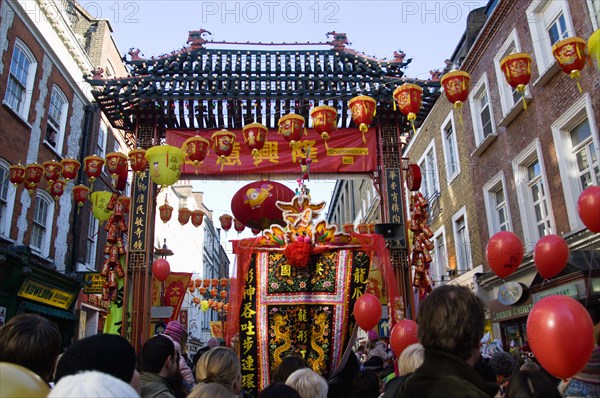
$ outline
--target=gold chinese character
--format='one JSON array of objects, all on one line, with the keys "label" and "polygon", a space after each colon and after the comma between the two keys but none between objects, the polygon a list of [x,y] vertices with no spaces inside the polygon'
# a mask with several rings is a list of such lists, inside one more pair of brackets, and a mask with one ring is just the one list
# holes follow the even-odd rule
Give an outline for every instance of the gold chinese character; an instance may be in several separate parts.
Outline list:
[{"label": "gold chinese character", "polygon": [[357,299],[362,296],[363,292],[359,289],[355,287],[352,295],[352,299]]},{"label": "gold chinese character", "polygon": [[246,288],[245,287],[243,298],[246,299],[250,300],[255,294],[256,290],[254,286],[250,286]]},{"label": "gold chinese character", "polygon": [[244,306],[241,316],[241,317],[246,318],[250,318],[257,313],[254,311],[251,307],[252,303],[245,303]]},{"label": "gold chinese character", "polygon": [[252,389],[256,388],[256,386],[254,380],[254,375],[252,374],[242,375],[242,385],[244,389]]},{"label": "gold chinese character", "polygon": [[246,336],[242,344],[243,348],[243,354],[247,354],[253,346],[253,340],[250,336]]},{"label": "gold chinese character", "polygon": [[255,335],[254,326],[252,322],[250,321],[249,320],[246,324],[242,324],[241,326],[241,330],[245,331],[247,335]]},{"label": "gold chinese character", "polygon": [[302,322],[306,322],[307,320],[307,318],[306,309],[300,309],[298,312],[298,321]]},{"label": "gold chinese character", "polygon": [[281,276],[291,276],[291,267],[289,264],[285,264],[281,266]]},{"label": "gold chinese character", "polygon": [[254,371],[255,369],[254,364],[254,360],[249,354],[248,356],[242,359],[241,362],[241,366],[243,371]]},{"label": "gold chinese character", "polygon": [[354,272],[354,282],[364,284],[367,282],[366,276],[365,269],[361,268],[360,269],[356,269]]}]

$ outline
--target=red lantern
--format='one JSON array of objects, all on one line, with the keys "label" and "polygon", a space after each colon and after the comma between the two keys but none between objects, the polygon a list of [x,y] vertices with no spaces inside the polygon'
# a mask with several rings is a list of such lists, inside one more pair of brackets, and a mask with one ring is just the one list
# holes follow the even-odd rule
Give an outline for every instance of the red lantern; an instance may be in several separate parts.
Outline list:
[{"label": "red lantern", "polygon": [[305,120],[303,116],[296,114],[288,114],[281,117],[278,122],[278,134],[283,135],[284,139],[292,145],[297,141],[301,139],[303,134],[306,135]]},{"label": "red lantern", "polygon": [[106,167],[109,174],[111,174],[113,180],[113,184],[115,184],[118,177],[126,173],[127,169],[127,163],[128,157],[124,154],[120,152],[112,152],[106,155]]},{"label": "red lantern", "polygon": [[354,123],[358,126],[362,134],[363,142],[367,143],[364,135],[368,130],[370,124],[373,120],[376,114],[376,101],[371,97],[363,95],[359,95],[349,100],[348,105],[351,111],[351,116]]},{"label": "red lantern", "polygon": [[172,215],[173,207],[171,206],[166,202],[164,204],[159,207],[159,213],[161,220],[165,223],[169,221],[170,220]]},{"label": "red lantern", "polygon": [[345,233],[350,234],[355,232],[354,224],[348,223],[347,224],[343,224],[342,229],[344,232]]},{"label": "red lantern", "polygon": [[421,108],[423,89],[417,84],[406,83],[394,89],[393,96],[396,100],[394,103],[394,111],[396,108],[396,102],[401,112],[406,116],[408,121],[411,123],[414,133],[416,133],[416,129],[414,125],[417,115]]},{"label": "red lantern", "polygon": [[152,272],[155,278],[163,283],[168,277],[170,272],[170,265],[167,260],[161,258],[154,261],[152,265]]},{"label": "red lantern", "polygon": [[580,195],[577,204],[577,210],[580,218],[586,227],[592,232],[596,233],[600,232],[600,186],[590,186],[583,191]]},{"label": "red lantern", "polygon": [[50,195],[54,197],[56,201],[57,200],[63,195],[66,185],[67,184],[65,180],[60,179],[51,182],[49,187],[49,191]]},{"label": "red lantern", "polygon": [[256,236],[257,235],[262,231],[258,229],[252,228],[251,230],[252,234]]},{"label": "red lantern", "polygon": [[[507,56],[500,61],[500,67],[504,74],[509,85],[514,88],[524,97],[526,86],[529,82],[531,78],[531,64],[532,60],[530,55],[526,53],[515,53]],[[523,98],[524,107],[526,110],[526,103],[525,98]]]},{"label": "red lantern", "polygon": [[191,212],[189,209],[185,208],[179,208],[178,213],[178,220],[181,225],[185,225],[189,222],[191,214]]},{"label": "red lantern", "polygon": [[230,156],[233,150],[236,137],[234,133],[224,129],[223,129],[212,134],[211,138],[213,142],[213,149],[218,157],[221,164],[221,170],[223,169],[225,160],[228,156]]},{"label": "red lantern", "polygon": [[45,179],[49,182],[51,182],[59,179],[61,175],[62,171],[62,166],[60,162],[53,160],[49,161],[43,162],[44,175]]},{"label": "red lantern", "polygon": [[266,141],[268,130],[265,126],[259,123],[251,123],[243,128],[243,134],[244,140],[247,145],[252,152],[252,156],[255,158],[259,155],[259,151],[263,148]]},{"label": "red lantern", "polygon": [[205,213],[200,210],[194,210],[192,211],[191,212],[191,221],[194,226],[194,227],[198,227],[202,224]]},{"label": "red lantern", "polygon": [[227,291],[223,290],[219,292],[220,297],[224,300],[225,299],[226,299],[228,294]]},{"label": "red lantern", "polygon": [[412,344],[418,343],[418,326],[416,322],[408,319],[403,319],[395,324],[390,333],[390,343],[393,351],[397,358],[399,357],[406,347]]},{"label": "red lantern", "polygon": [[563,72],[569,75],[572,79],[576,81],[578,88],[581,94],[582,90],[578,80],[580,77],[580,71],[583,69],[588,58],[586,51],[587,44],[585,40],[579,37],[571,37],[559,41],[552,46],[552,52]]},{"label": "red lantern", "polygon": [[357,323],[363,330],[368,331],[376,327],[381,318],[382,312],[382,307],[378,298],[374,295],[370,293],[365,293],[357,299],[354,305],[354,317]]},{"label": "red lantern", "polygon": [[523,244],[520,238],[512,232],[508,231],[502,231],[493,235],[490,239],[486,247],[486,257],[492,270],[501,278],[504,279],[513,273],[519,266],[523,258],[524,252]]},{"label": "red lantern", "polygon": [[594,347],[593,322],[586,308],[573,298],[561,295],[552,295],[542,299],[535,304],[528,316],[526,328],[527,340],[537,361],[553,376],[564,379],[570,378],[583,368],[588,361]]},{"label": "red lantern", "polygon": [[104,164],[104,159],[96,155],[92,155],[84,158],[84,170],[90,182],[93,184],[97,177],[99,177],[102,171],[102,168]]},{"label": "red lantern", "polygon": [[228,231],[230,230],[232,226],[233,218],[232,216],[227,214],[224,214],[219,217],[219,219],[221,227],[224,231]]},{"label": "red lantern", "polygon": [[285,225],[281,211],[276,205],[276,201],[291,202],[295,194],[291,189],[282,184],[271,181],[256,181],[242,187],[232,198],[231,207],[234,217],[245,226],[259,230],[263,230],[268,228],[273,224]]},{"label": "red lantern", "polygon": [[359,223],[356,228],[359,234],[368,234],[369,232],[369,228],[367,223]]},{"label": "red lantern", "polygon": [[459,120],[462,125],[462,109],[464,102],[468,99],[471,75],[465,71],[455,70],[457,71],[452,71],[445,74],[441,77],[441,83],[443,87],[445,95],[449,102],[453,104],[455,110],[459,111]]},{"label": "red lantern", "polygon": [[193,162],[196,169],[196,174],[198,174],[198,164],[204,161],[207,155],[209,150],[210,142],[206,139],[202,137],[198,136],[194,136],[189,138],[183,143],[182,148],[190,162]]},{"label": "red lantern", "polygon": [[210,287],[211,280],[209,279],[204,279],[203,282],[203,287],[207,288]]},{"label": "red lantern", "polygon": [[123,195],[119,197],[117,201],[117,205],[121,207],[121,212],[124,214],[128,214],[130,209],[131,199],[132,198]]},{"label": "red lantern", "polygon": [[234,225],[234,229],[239,233],[243,232],[245,228],[245,225],[236,219],[234,217],[233,221]]},{"label": "red lantern", "polygon": [[221,278],[219,281],[220,286],[224,288],[229,284],[229,280],[226,278]]},{"label": "red lantern", "polygon": [[44,168],[40,165],[36,163],[28,164],[26,167],[25,179],[23,183],[25,188],[27,189],[30,195],[34,192],[33,191],[41,181],[44,172]]},{"label": "red lantern", "polygon": [[535,246],[533,256],[534,262],[539,274],[546,279],[552,278],[563,270],[567,263],[569,255],[569,249],[567,243],[562,237],[555,235],[547,235],[540,239]]},{"label": "red lantern", "polygon": [[9,168],[10,178],[9,176],[10,181],[14,186],[15,188],[20,184],[24,182],[26,177],[26,168],[20,164],[16,164],[18,165],[11,165]]},{"label": "red lantern", "polygon": [[146,154],[146,150],[141,148],[137,148],[130,151],[128,155],[130,164],[132,170],[138,174],[144,172],[148,166],[148,162],[145,156]]},{"label": "red lantern", "polygon": [[337,130],[337,110],[330,106],[322,105],[324,106],[318,106],[313,108],[310,112],[311,120],[312,118],[313,127],[321,136],[321,137],[325,142],[326,149],[327,147],[327,140],[333,131]]},{"label": "red lantern", "polygon": [[67,182],[70,180],[74,180],[77,176],[81,166],[81,164],[78,160],[69,158],[61,159],[62,171],[62,176]]},{"label": "red lantern", "polygon": [[406,180],[407,186],[410,191],[418,191],[421,186],[422,177],[420,167],[416,164],[409,164],[407,171]]},{"label": "red lantern", "polygon": [[87,200],[89,195],[90,189],[89,187],[82,185],[78,185],[74,187],[73,188],[73,197],[75,202],[77,203],[78,207],[82,207],[83,205]]}]

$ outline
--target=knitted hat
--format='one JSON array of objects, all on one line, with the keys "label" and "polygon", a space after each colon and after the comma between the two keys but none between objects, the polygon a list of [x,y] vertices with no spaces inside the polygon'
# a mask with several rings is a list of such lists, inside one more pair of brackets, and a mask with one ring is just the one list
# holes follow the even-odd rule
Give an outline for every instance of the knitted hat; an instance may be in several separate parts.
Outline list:
[{"label": "knitted hat", "polygon": [[170,321],[167,325],[167,326],[164,333],[165,334],[171,337],[174,341],[179,343],[181,339],[181,337],[183,333],[183,327],[179,321]]},{"label": "knitted hat", "polygon": [[116,377],[127,383],[130,382],[134,373],[136,362],[136,357],[134,349],[131,345],[125,338],[118,335],[110,334],[97,334],[80,340],[69,346],[58,362],[55,377],[58,382],[62,377],[76,374],[82,371],[96,371],[103,372]]},{"label": "knitted hat", "polygon": [[48,398],[78,398],[82,397],[91,398],[139,398],[138,394],[132,386],[125,382],[107,374],[95,371],[88,371],[64,377],[57,383],[48,396]]},{"label": "knitted hat", "polygon": [[492,356],[489,363],[492,367],[497,375],[501,375],[506,376],[512,375],[515,366],[516,360],[514,356],[507,352],[503,351],[496,351]]},{"label": "knitted hat", "polygon": [[213,337],[207,341],[207,346],[211,348],[217,347],[219,346],[219,342],[218,339]]}]

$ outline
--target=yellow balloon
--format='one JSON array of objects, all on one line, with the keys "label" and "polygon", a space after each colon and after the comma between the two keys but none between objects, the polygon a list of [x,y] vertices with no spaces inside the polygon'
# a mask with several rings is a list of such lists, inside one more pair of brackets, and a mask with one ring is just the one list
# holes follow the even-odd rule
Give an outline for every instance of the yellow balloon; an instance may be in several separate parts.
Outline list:
[{"label": "yellow balloon", "polygon": [[182,166],[183,166],[185,154],[180,148],[168,145],[162,145],[158,146],[152,147],[147,150],[145,156],[149,163],[150,176],[154,183],[160,186],[168,186],[172,185],[179,180]]},{"label": "yellow balloon", "polygon": [[113,214],[114,210],[108,210],[107,206],[113,193],[106,191],[96,191],[91,194],[92,210],[94,217],[100,221],[103,222],[109,219],[112,214]]},{"label": "yellow balloon", "polygon": [[0,398],[12,398],[16,397],[23,398],[44,398],[49,394],[50,389],[46,382],[36,374],[30,370],[26,368],[16,364],[4,362],[0,362],[0,374],[1,378],[0,387]]},{"label": "yellow balloon", "polygon": [[597,63],[597,67],[600,71],[600,29],[598,29],[589,37],[588,42],[588,51],[591,57],[595,58]]}]

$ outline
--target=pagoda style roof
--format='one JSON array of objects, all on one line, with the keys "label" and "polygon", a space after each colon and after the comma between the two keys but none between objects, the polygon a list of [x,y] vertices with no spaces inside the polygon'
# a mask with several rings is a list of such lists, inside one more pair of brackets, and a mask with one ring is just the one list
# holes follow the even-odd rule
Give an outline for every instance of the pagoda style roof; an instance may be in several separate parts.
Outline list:
[{"label": "pagoda style roof", "polygon": [[332,45],[333,49],[301,50],[259,50],[209,49],[203,47],[204,39],[200,44],[192,42],[191,46],[160,57],[146,59],[139,57],[139,50],[131,49],[127,62],[131,76],[109,79],[103,78],[101,69],[94,71],[87,80],[94,87],[93,94],[100,108],[108,117],[114,127],[132,131],[137,117],[156,117],[161,127],[202,129],[239,128],[254,121],[276,129],[278,119],[288,113],[298,113],[308,121],[311,106],[328,105],[336,107],[342,116],[340,128],[353,126],[346,101],[357,95],[369,95],[379,102],[378,113],[382,111],[400,122],[406,122],[405,117],[398,111],[393,112],[393,92],[396,87],[406,82],[418,84],[423,87],[423,105],[416,122],[417,127],[426,116],[440,93],[440,80],[421,80],[405,78],[403,70],[410,61],[404,62],[404,53],[396,53],[392,60],[381,60],[358,53],[338,43],[315,43]]}]

